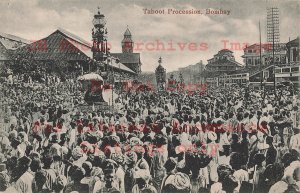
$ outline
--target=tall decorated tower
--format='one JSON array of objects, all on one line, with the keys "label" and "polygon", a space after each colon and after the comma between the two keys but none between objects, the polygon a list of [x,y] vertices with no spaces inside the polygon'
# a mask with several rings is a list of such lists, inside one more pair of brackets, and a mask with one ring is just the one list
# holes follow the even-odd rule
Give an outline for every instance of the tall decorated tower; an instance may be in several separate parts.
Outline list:
[{"label": "tall decorated tower", "polygon": [[161,64],[162,64],[162,58],[160,57],[158,61],[159,64],[155,71],[156,79],[156,80],[158,91],[164,91],[166,86],[166,72],[165,68],[163,68]]},{"label": "tall decorated tower", "polygon": [[175,79],[173,74],[171,74],[168,80],[167,90],[173,92],[171,91],[176,91],[177,87],[177,83],[176,79]]},{"label": "tall decorated tower", "polygon": [[101,69],[101,71],[107,71],[107,65],[104,64],[108,63],[106,61],[109,54],[109,51],[107,43],[107,28],[105,27],[106,23],[106,20],[104,15],[100,12],[100,8],[98,6],[98,10],[97,14],[94,15],[93,23],[94,27],[92,30],[92,34],[93,44],[92,49],[93,55],[93,59],[100,63]]},{"label": "tall decorated tower", "polygon": [[133,50],[134,42],[133,42],[131,33],[127,25],[127,28],[124,34],[124,37],[121,43],[122,45],[122,52],[125,53],[133,53]]},{"label": "tall decorated tower", "polygon": [[[102,91],[104,82],[103,78],[106,79],[107,77],[108,66],[109,50],[107,46],[107,30],[105,26],[106,22],[104,15],[100,13],[100,9],[98,6],[98,12],[94,15],[93,22],[92,36],[93,44],[91,50],[93,53],[93,59],[97,66],[97,71],[100,70],[101,76],[97,74],[87,74],[77,78],[82,84],[85,88],[86,91],[84,97],[85,102],[90,106],[91,105],[98,107],[103,107],[107,104],[104,100]],[[103,72],[107,73],[103,77]]]},{"label": "tall decorated tower", "polygon": [[182,73],[180,73],[179,76],[179,82],[177,86],[180,91],[183,91],[184,87],[185,87],[184,80]]}]

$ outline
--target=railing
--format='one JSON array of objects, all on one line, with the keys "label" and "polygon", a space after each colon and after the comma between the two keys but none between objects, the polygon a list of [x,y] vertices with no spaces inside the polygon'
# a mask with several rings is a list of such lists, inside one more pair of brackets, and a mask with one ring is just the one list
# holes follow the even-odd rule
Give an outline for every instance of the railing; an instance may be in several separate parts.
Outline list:
[{"label": "railing", "polygon": [[[297,66],[289,66],[279,67],[275,69],[275,72],[279,74],[290,73],[295,73],[299,72],[299,65]],[[293,69],[296,68],[297,68],[297,70]]]},{"label": "railing", "polygon": [[270,64],[266,66],[262,66],[262,69],[260,69],[260,68],[252,72],[250,70],[249,75],[251,76],[260,72],[260,71],[265,69],[273,65],[274,64]]}]

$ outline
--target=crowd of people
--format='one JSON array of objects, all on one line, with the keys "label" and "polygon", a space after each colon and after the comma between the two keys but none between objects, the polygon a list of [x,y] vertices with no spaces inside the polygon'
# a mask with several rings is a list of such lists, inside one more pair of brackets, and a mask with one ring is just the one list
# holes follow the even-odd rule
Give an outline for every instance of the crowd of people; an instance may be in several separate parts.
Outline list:
[{"label": "crowd of people", "polygon": [[236,86],[226,87],[209,87],[203,93],[139,91],[127,91],[120,94],[114,105],[117,109],[113,111],[94,110],[91,106],[89,111],[79,109],[85,95],[73,80],[61,82],[55,81],[51,83],[25,87],[23,83],[1,83],[2,96],[0,100],[2,105],[0,136],[0,192],[39,193],[60,193],[64,192],[95,193],[167,193],[171,192],[184,193],[292,193],[300,191],[300,136],[299,107],[300,99],[298,93],[291,94],[288,89],[280,88],[276,95],[263,91]]}]

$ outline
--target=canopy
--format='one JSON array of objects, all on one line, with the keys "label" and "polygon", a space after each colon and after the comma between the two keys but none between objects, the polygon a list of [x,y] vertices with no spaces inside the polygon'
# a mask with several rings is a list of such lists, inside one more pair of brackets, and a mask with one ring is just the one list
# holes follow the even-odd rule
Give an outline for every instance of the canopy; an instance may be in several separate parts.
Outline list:
[{"label": "canopy", "polygon": [[86,74],[78,77],[77,80],[81,81],[86,80],[94,80],[103,81],[103,79],[100,75],[93,73],[89,73],[91,74]]}]

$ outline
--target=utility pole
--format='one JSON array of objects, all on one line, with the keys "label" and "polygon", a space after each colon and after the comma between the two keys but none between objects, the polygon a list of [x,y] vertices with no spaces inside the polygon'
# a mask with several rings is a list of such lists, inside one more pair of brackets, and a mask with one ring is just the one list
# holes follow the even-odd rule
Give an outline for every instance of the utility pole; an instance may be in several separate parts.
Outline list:
[{"label": "utility pole", "polygon": [[[276,7],[272,7],[267,9],[267,40],[268,42],[272,42],[272,48],[273,66],[273,74],[274,82],[273,80],[274,86],[273,84],[274,94],[276,97],[276,84],[275,67],[276,69],[275,60],[275,49],[279,48],[280,39],[279,20],[279,9]],[[276,48],[275,46],[276,43]]]},{"label": "utility pole", "polygon": [[262,52],[261,37],[261,31],[260,20],[259,22],[259,32],[260,46],[260,88],[262,91],[262,84],[263,78],[262,63]]},{"label": "utility pole", "polygon": [[273,59],[273,68],[274,84],[274,94],[276,97],[276,84],[275,69],[275,44],[274,46],[275,42],[275,38],[274,40],[275,36],[274,31],[275,27],[274,20],[274,8],[272,8],[272,33],[273,31],[272,36],[273,36],[272,41],[272,53],[273,57],[272,55]]},{"label": "utility pole", "polygon": [[114,88],[114,83],[115,85],[114,76],[114,71],[112,63],[113,57],[111,60],[112,77],[112,112],[114,109],[114,102],[113,97],[114,95],[113,96]]}]

